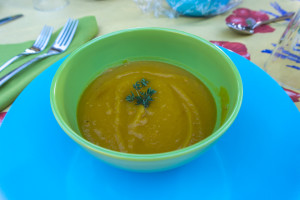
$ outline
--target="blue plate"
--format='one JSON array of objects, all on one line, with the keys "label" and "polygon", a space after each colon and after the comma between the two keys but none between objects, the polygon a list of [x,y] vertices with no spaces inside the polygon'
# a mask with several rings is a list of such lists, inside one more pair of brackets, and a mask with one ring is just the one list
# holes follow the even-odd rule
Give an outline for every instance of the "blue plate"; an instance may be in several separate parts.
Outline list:
[{"label": "blue plate", "polygon": [[170,171],[148,174],[129,172],[112,167],[93,157],[78,146],[63,132],[55,120],[50,108],[49,95],[50,85],[53,77],[62,60],[54,64],[33,81],[19,96],[8,113],[0,130],[0,199],[17,200],[75,199],[86,200],[103,199],[107,200],[116,199],[128,200],[141,199],[145,200],[164,199],[180,200],[184,199],[235,200],[256,199],[289,200],[300,199],[300,133],[299,129],[300,113],[294,104],[278,84],[257,66],[240,56],[224,49],[238,67],[244,83],[244,99],[239,115],[234,123],[218,142],[199,158],[182,167]]}]

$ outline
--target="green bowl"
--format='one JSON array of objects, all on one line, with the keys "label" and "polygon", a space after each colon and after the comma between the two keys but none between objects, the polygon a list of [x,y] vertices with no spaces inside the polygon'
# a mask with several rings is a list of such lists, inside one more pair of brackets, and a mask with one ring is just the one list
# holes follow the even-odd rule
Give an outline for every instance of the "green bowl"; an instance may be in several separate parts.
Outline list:
[{"label": "green bowl", "polygon": [[[101,160],[117,167],[133,171],[146,172],[162,171],[180,166],[196,158],[210,146],[228,129],[235,119],[241,106],[243,89],[242,88],[242,82],[238,70],[228,56],[216,46],[205,40],[197,36],[180,31],[162,28],[135,28],[115,32],[99,37],[87,43],[76,50],[65,60],[56,73],[52,82],[50,94],[51,106],[55,117],[62,129],[76,142],[93,155]],[[152,154],[135,154],[123,153],[107,149],[93,144],[85,139],[81,136],[77,122],[77,106],[82,93],[91,82],[101,73],[107,69],[112,67],[121,65],[125,61],[136,61],[138,60],[152,60],[166,62],[179,66],[189,71],[201,80],[210,90],[215,100],[217,107],[217,122],[213,133],[205,139],[191,146],[182,149],[164,153]]]}]

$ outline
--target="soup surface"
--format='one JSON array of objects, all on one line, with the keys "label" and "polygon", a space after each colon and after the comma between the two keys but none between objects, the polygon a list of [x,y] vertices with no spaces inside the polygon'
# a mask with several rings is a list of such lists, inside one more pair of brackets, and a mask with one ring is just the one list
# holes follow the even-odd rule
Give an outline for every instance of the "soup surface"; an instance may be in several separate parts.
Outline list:
[{"label": "soup surface", "polygon": [[[212,95],[206,86],[192,74],[181,68],[166,63],[153,61],[137,61],[126,63],[119,67],[111,68],[103,73],[90,84],[83,93],[79,103],[77,116],[79,127],[83,137],[95,144],[116,151],[140,154],[161,153],[179,149],[196,143],[210,135],[214,128],[216,121],[216,105]],[[144,94],[145,95],[148,88],[152,91],[148,98],[147,105],[138,104],[136,100],[130,102],[128,98],[133,96],[137,99]],[[132,87],[138,82],[141,89]],[[146,81],[145,85],[141,84],[142,80]]]}]

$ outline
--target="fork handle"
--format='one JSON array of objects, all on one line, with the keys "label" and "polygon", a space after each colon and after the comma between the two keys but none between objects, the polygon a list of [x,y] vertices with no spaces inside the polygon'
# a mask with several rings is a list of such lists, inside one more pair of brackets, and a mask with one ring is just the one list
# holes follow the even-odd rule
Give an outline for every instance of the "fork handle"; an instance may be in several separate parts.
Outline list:
[{"label": "fork handle", "polygon": [[35,58],[22,65],[17,68],[13,70],[7,74],[0,78],[0,87],[8,81],[14,76],[27,67],[41,59],[45,58],[54,54],[43,54],[39,56],[38,56]]},{"label": "fork handle", "polygon": [[19,58],[23,56],[23,54],[18,54],[20,55],[15,56],[6,62],[1,66],[0,67],[0,73],[2,71],[8,66],[12,63]]}]

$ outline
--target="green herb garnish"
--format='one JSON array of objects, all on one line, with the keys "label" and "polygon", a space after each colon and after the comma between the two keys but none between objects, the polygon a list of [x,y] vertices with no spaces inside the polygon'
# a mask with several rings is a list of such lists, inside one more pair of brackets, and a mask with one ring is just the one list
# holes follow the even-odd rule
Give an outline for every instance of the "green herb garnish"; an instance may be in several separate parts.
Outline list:
[{"label": "green herb garnish", "polygon": [[146,108],[148,108],[151,102],[152,100],[153,102],[152,95],[156,93],[157,92],[149,87],[148,89],[144,90],[141,89],[145,88],[148,84],[150,82],[143,78],[139,81],[137,81],[134,85],[133,83],[133,87],[136,91],[137,95],[136,97],[132,91],[131,90],[131,94],[126,97],[126,101],[131,102],[135,102],[137,106],[138,105],[142,105]]}]

